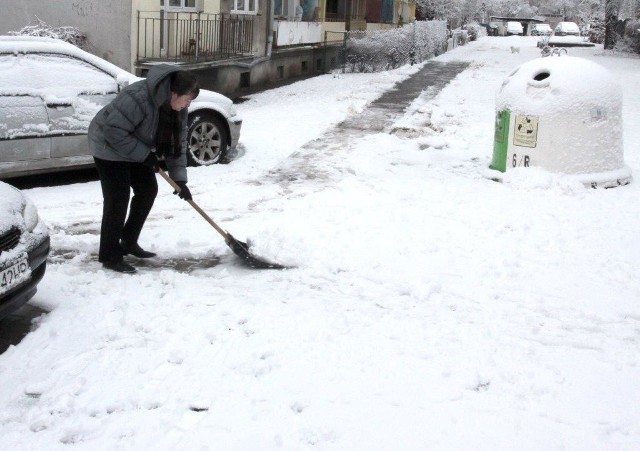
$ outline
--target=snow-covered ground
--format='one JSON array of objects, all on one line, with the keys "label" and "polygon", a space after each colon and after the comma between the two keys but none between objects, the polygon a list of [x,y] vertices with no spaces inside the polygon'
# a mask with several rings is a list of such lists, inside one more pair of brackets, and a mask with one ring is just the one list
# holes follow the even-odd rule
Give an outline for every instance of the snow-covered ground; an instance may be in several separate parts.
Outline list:
[{"label": "snow-covered ground", "polygon": [[[339,154],[305,145],[345,118],[361,112],[369,102],[420,68],[407,66],[388,73],[325,75],[252,96],[238,107],[244,118],[240,157],[229,165],[190,169],[190,186],[196,201],[238,239],[250,238],[256,252],[297,268],[282,271],[247,269],[228,248],[217,233],[159,179],[161,192],[139,242],[161,257],[131,277],[104,271],[96,260],[101,203],[99,182],[26,190],[52,231],[52,261],[33,303],[51,311],[36,322],[35,330],[0,356],[0,435],[3,449],[162,450],[287,450],[562,449],[581,450],[640,449],[640,182],[609,190],[586,189],[567,178],[532,168],[508,172],[502,184],[482,177],[493,153],[495,95],[503,79],[517,66],[539,55],[535,37],[483,38],[436,58],[441,61],[466,60],[472,64],[436,97],[418,98],[390,133],[371,134],[347,141]],[[623,85],[625,162],[640,178],[640,59],[607,56],[598,48],[569,49],[569,55],[586,57],[608,68]],[[300,178],[290,169],[310,165]]]}]

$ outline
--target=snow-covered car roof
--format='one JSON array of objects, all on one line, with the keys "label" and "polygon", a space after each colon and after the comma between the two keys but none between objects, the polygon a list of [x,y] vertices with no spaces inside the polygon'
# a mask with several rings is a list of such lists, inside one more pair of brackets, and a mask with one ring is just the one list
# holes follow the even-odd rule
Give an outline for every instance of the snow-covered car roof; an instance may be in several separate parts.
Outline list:
[{"label": "snow-covered car roof", "polygon": [[577,24],[573,22],[559,22],[557,26],[556,25],[556,30],[559,30],[573,32],[579,32],[580,30]]},{"label": "snow-covered car roof", "polygon": [[57,39],[42,37],[20,36],[0,36],[0,54],[41,53],[53,53],[67,55],[79,58],[90,63],[113,76],[119,81],[127,81],[131,83],[142,79],[130,73],[107,61],[66,42]]},{"label": "snow-covered car roof", "polygon": [[[0,55],[7,54],[48,53],[66,55],[78,58],[91,64],[114,77],[118,83],[129,84],[143,79],[99,57],[61,40],[44,37],[18,36],[0,36]],[[199,97],[189,107],[190,112],[201,109],[210,108],[220,112],[226,117],[236,114],[233,105],[233,101],[221,94],[201,88]]]}]

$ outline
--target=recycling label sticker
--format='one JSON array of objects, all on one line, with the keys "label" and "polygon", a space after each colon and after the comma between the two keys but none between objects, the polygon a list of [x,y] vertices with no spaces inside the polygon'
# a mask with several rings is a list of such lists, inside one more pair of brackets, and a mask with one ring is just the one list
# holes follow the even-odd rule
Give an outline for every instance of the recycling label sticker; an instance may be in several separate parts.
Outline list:
[{"label": "recycling label sticker", "polygon": [[538,124],[539,120],[538,116],[520,115],[515,115],[514,128],[513,144],[517,146],[535,148],[537,143]]}]

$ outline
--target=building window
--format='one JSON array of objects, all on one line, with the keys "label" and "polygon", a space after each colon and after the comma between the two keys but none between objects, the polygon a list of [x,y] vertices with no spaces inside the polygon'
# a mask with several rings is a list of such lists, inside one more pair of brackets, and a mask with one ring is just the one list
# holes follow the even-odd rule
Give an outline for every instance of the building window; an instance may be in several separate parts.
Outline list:
[{"label": "building window", "polygon": [[286,17],[289,15],[288,12],[288,1],[286,0],[274,0],[274,15],[277,17]]},{"label": "building window", "polygon": [[201,4],[201,0],[160,0],[161,8],[166,10],[170,12],[194,12],[202,10]]},{"label": "building window", "polygon": [[237,14],[257,14],[258,10],[258,0],[233,0],[233,7],[231,12]]}]

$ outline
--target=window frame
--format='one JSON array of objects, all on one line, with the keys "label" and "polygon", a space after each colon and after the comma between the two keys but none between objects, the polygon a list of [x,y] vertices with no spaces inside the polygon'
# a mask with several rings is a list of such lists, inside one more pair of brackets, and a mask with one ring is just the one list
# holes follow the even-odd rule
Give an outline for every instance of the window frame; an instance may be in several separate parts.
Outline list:
[{"label": "window frame", "polygon": [[[231,14],[257,15],[259,10],[259,0],[232,0],[232,5]],[[252,1],[254,2],[254,10],[249,10],[249,6]],[[245,3],[243,9],[238,9],[238,3]]]},{"label": "window frame", "polygon": [[202,10],[200,7],[200,0],[194,0],[194,7],[188,6],[184,6],[188,0],[179,0],[181,4],[180,6],[172,6],[169,4],[171,0],[161,0],[161,9],[167,12],[198,12]]}]

